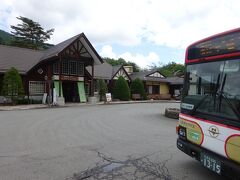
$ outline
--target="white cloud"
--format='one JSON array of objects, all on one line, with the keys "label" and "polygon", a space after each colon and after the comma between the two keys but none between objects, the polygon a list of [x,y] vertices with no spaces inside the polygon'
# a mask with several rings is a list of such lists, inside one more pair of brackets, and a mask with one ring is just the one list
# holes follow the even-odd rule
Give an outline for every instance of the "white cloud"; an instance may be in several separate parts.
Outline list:
[{"label": "white cloud", "polygon": [[[169,1],[163,0],[93,0],[43,0],[39,1],[33,0],[26,0],[22,1],[16,0],[4,0],[1,2],[0,13],[0,28],[4,26],[8,26],[10,31],[10,25],[18,24],[16,18],[19,15],[28,17],[40,23],[46,29],[55,28],[55,31],[49,43],[57,43],[82,32],[84,32],[91,42],[97,46],[106,46],[102,53],[112,57],[119,57],[107,46],[115,44],[126,46],[130,48],[136,46],[141,46],[141,43],[148,41],[157,46],[164,46],[181,49],[185,49],[187,45],[205,37],[234,28],[238,27],[240,23],[240,0],[173,0]],[[137,52],[128,54],[124,53],[123,55],[134,60],[141,59],[145,59],[146,63],[141,61],[140,63],[145,64],[149,63],[146,59],[152,58],[143,48],[143,52],[139,54]],[[173,59],[179,59],[179,56],[171,58]],[[182,60],[184,55],[180,56]]]},{"label": "white cloud", "polygon": [[206,0],[196,1],[198,0],[172,1],[166,1],[163,4],[162,1],[153,0],[148,9],[148,22],[146,26],[146,38],[151,41],[159,45],[165,45],[171,47],[177,47],[184,48],[191,43],[198,40],[211,35],[237,27],[240,22],[240,14],[236,7],[240,6],[240,2],[236,0],[225,1],[223,0],[212,0],[210,1]]},{"label": "white cloud", "polygon": [[3,0],[4,4],[8,5],[12,11],[7,19],[8,25],[16,23],[15,17],[20,15],[28,17],[37,21],[46,28],[55,28],[55,32],[51,42],[57,43],[83,31],[89,38],[92,42],[104,45],[114,43],[124,45],[139,45],[143,37],[157,45],[165,45],[171,47],[185,48],[190,43],[206,36],[237,27],[240,23],[240,12],[238,9],[240,6],[240,0],[200,0],[173,0],[169,1],[161,0],[103,0],[99,1],[95,0],[57,0],[42,0],[41,2],[34,0],[26,0],[22,1],[16,0]]},{"label": "white cloud", "polygon": [[134,45],[139,44],[141,39],[138,37],[140,28],[136,26],[135,19],[131,15],[131,7],[133,6],[132,2],[125,0],[119,1],[105,0],[101,1],[91,0],[84,0],[80,1],[76,0],[70,0],[66,1],[60,0],[59,1],[53,0],[42,0],[40,4],[39,1],[31,0],[20,1],[16,0],[9,0],[13,3],[12,10],[12,14],[8,18],[8,24],[10,25],[15,17],[20,15],[28,17],[38,22],[46,28],[56,28],[51,42],[59,42],[64,40],[68,37],[70,37],[79,33],[84,32],[92,41],[103,44],[108,43],[116,43],[124,45]]},{"label": "white cloud", "polygon": [[102,49],[100,53],[102,57],[106,57],[116,59],[117,57],[115,53],[113,51],[111,46],[110,45],[106,45],[102,47]]},{"label": "white cloud", "polygon": [[126,61],[130,61],[134,62],[142,68],[145,68],[154,64],[158,64],[160,60],[158,55],[154,52],[149,52],[146,56],[142,54],[138,53],[135,53],[133,54],[129,52],[125,52],[125,53],[119,55],[118,57],[120,58],[120,57],[126,60]]},{"label": "white cloud", "polygon": [[102,47],[100,54],[103,57],[107,57],[117,59],[122,58],[128,61],[134,62],[142,68],[145,68],[154,64],[158,64],[160,60],[158,54],[154,52],[150,52],[146,55],[144,55],[140,53],[134,53],[126,52],[118,55],[114,52],[113,51],[112,47],[109,45],[107,45]]}]

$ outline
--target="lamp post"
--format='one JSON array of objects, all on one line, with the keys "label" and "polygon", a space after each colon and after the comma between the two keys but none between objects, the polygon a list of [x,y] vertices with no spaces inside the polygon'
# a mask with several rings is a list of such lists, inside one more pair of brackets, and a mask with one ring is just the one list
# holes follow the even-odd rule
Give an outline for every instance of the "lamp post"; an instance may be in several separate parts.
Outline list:
[{"label": "lamp post", "polygon": [[48,106],[51,107],[51,80],[49,80],[47,74],[44,78],[46,82],[46,83],[48,86],[48,99],[47,97],[48,102]]}]

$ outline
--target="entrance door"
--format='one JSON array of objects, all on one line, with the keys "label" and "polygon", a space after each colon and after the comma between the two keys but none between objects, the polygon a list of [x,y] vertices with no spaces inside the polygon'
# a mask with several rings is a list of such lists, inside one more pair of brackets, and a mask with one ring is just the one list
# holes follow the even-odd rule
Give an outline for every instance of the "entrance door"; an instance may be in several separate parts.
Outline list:
[{"label": "entrance door", "polygon": [[63,81],[62,86],[63,84],[63,95],[65,99],[65,102],[79,102],[79,98],[78,91],[77,82],[71,81]]}]

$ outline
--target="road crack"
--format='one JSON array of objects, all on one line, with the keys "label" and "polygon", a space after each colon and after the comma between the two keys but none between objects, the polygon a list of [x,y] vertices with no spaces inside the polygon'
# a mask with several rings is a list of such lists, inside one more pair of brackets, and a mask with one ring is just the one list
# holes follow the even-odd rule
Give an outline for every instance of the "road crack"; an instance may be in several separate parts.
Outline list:
[{"label": "road crack", "polygon": [[100,161],[96,163],[94,167],[90,168],[87,169],[79,173],[74,174],[74,176],[67,180],[86,180],[84,179],[91,180],[109,180],[113,179],[134,180],[145,180],[143,179],[154,180],[158,179],[165,180],[171,180],[172,178],[166,165],[172,158],[172,156],[165,160],[161,161],[151,160],[154,159],[149,156],[151,155],[141,157],[139,158],[134,158],[131,156],[128,157],[127,160],[121,161],[115,159],[111,157],[109,157],[99,152],[98,151],[98,156],[100,159]]}]

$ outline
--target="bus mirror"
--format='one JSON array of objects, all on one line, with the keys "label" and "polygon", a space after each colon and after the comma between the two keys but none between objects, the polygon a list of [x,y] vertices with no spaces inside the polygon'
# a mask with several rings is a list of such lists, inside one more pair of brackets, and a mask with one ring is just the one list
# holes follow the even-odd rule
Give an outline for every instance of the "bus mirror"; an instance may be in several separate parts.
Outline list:
[{"label": "bus mirror", "polygon": [[239,61],[226,61],[226,62],[220,65],[220,71],[223,72],[227,72],[225,73],[230,72],[235,72],[239,71]]}]

